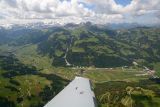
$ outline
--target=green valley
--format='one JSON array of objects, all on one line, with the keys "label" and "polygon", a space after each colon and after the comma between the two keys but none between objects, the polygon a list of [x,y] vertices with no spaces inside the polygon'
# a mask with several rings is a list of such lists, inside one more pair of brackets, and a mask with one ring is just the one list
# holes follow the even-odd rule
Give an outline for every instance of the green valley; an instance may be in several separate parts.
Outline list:
[{"label": "green valley", "polygon": [[[79,25],[79,26],[71,29],[66,27],[58,27],[39,29],[26,29],[14,30],[10,29],[0,33],[1,40],[0,41],[0,106],[7,107],[42,107],[65,87],[71,80],[80,75],[88,78],[93,82],[94,90],[99,107],[160,107],[160,79],[158,78],[160,75],[160,28],[140,28],[124,29],[112,30],[105,27],[99,27],[95,25]],[[79,73],[84,70],[83,74]],[[152,75],[151,71],[155,71]]]}]

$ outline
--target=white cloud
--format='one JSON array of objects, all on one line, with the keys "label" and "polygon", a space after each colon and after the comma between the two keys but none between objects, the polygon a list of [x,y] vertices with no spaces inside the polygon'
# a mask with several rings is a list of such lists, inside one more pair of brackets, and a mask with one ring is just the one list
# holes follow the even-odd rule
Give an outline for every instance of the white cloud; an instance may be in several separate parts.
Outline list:
[{"label": "white cloud", "polygon": [[140,19],[141,21],[144,17],[143,24],[148,22],[150,20],[155,20],[149,22],[156,23],[160,23],[160,14],[159,16],[160,10],[160,0],[132,0],[130,4],[126,6],[121,6],[123,5],[118,4],[113,0],[0,0],[0,23],[5,20],[9,20],[8,23],[11,22],[16,23],[18,19],[19,20],[28,22],[29,19],[31,23],[32,22],[36,20],[48,20],[55,21],[60,23],[75,22],[77,23],[83,21],[91,21],[95,23],[117,23],[126,22],[141,23]]}]

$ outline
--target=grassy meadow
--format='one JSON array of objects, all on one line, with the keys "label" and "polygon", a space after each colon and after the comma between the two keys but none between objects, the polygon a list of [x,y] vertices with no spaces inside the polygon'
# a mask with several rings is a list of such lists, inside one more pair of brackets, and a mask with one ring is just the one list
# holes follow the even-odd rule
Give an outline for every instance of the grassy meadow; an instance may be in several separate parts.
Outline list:
[{"label": "grassy meadow", "polygon": [[[159,94],[160,86],[155,80],[150,80],[148,75],[140,75],[147,73],[140,68],[132,66],[125,68],[120,67],[112,68],[106,68],[84,67],[53,67],[52,65],[53,61],[49,56],[45,56],[38,54],[37,45],[30,44],[22,47],[21,46],[13,47],[5,45],[0,47],[1,53],[2,54],[6,52],[12,52],[14,56],[13,61],[6,54],[1,56],[0,65],[0,98],[1,100],[0,105],[4,105],[8,107],[41,107],[47,103],[51,99],[67,85],[75,76],[80,75],[80,72],[83,68],[84,72],[82,76],[89,78],[93,82],[94,90],[97,100],[99,107],[148,107],[153,106],[151,107],[156,107],[160,106],[160,92]],[[4,61],[10,62],[6,68],[5,66]],[[156,70],[159,70],[159,65],[155,64]],[[18,69],[12,69],[16,67]],[[25,67],[28,70],[24,70]]]}]

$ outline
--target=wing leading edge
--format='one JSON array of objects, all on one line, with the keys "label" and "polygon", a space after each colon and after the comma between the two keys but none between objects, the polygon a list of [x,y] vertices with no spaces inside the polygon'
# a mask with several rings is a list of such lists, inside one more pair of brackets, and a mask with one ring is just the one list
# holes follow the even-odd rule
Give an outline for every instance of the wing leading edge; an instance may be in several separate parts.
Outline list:
[{"label": "wing leading edge", "polygon": [[43,107],[97,107],[94,93],[93,93],[91,84],[89,79],[81,77],[77,77],[67,86],[56,96]]}]

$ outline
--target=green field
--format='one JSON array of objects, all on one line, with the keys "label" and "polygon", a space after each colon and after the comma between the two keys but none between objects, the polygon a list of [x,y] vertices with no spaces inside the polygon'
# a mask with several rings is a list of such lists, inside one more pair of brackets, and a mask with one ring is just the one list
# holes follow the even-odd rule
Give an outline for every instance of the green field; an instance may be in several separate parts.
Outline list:
[{"label": "green field", "polygon": [[[13,53],[13,59],[9,56],[3,56],[0,60],[1,67],[0,68],[0,100],[1,100],[0,104],[5,106],[14,107],[41,107],[45,104],[51,99],[59,92],[68,84],[70,80],[74,79],[75,76],[80,75],[80,72],[83,68],[84,72],[83,76],[89,78],[93,83],[95,93],[99,107],[148,107],[153,106],[151,107],[156,107],[160,106],[160,94],[158,90],[160,90],[159,84],[154,81],[149,80],[149,76],[142,76],[139,74],[144,74],[147,72],[142,71],[142,68],[131,66],[127,68],[118,67],[112,68],[106,68],[84,67],[53,67],[51,58],[49,56],[45,56],[38,54],[37,46],[31,44],[26,46],[13,48],[13,47],[4,46],[0,47],[2,54],[9,51]],[[155,64],[156,70],[160,70],[158,64]],[[4,62],[6,62],[7,66],[6,68]],[[33,72],[34,70],[39,72]]]}]

